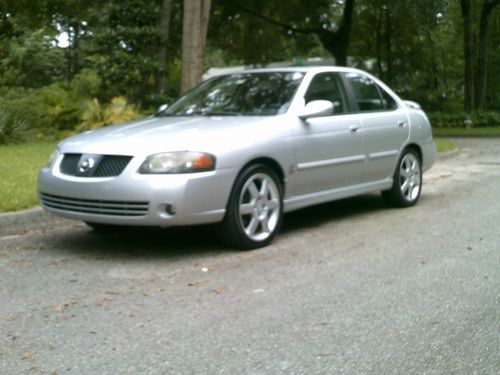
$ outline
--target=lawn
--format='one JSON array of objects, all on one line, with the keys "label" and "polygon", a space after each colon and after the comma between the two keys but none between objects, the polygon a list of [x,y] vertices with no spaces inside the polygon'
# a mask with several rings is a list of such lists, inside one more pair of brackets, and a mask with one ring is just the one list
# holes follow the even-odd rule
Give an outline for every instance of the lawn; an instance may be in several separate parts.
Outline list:
[{"label": "lawn", "polygon": [[40,142],[27,144],[0,146],[0,212],[20,210],[33,207],[38,205],[36,187],[37,174],[40,168],[46,164],[50,155],[55,148],[56,142]]},{"label": "lawn", "polygon": [[500,127],[483,127],[481,128],[433,128],[433,133],[435,137],[485,137],[500,136]]},{"label": "lawn", "polygon": [[435,139],[436,145],[437,147],[437,151],[441,153],[442,152],[447,152],[452,150],[455,149],[455,145],[451,142],[446,140],[440,139]]}]

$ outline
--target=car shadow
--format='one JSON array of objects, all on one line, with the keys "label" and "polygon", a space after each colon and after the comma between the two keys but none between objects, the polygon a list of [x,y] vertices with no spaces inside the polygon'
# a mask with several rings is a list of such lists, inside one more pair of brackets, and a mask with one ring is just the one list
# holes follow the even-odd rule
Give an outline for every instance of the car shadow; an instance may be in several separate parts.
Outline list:
[{"label": "car shadow", "polygon": [[103,258],[122,258],[126,259],[135,258],[169,258],[184,257],[192,255],[211,255],[228,251],[218,243],[214,234],[212,226],[200,226],[165,228],[147,227],[133,227],[121,226],[105,231],[96,231],[84,225],[77,225],[74,229],[68,230],[63,233],[54,234],[51,239],[55,249],[65,252],[77,253],[83,256],[88,255]]},{"label": "car shadow", "polygon": [[[117,227],[107,231],[97,231],[83,225],[77,224],[62,233],[58,231],[48,235],[48,240],[53,249],[65,253],[69,252],[100,257],[123,258],[174,258],[203,255],[208,256],[239,251],[220,244],[217,240],[212,225],[205,225],[186,227],[161,228],[139,227]],[[284,221],[280,233],[292,233],[301,229],[319,227],[327,223],[338,221],[347,218],[352,219],[356,216],[380,210],[387,209],[379,194],[369,194],[318,205],[285,214]]]},{"label": "car shadow", "polygon": [[387,209],[386,205],[379,194],[373,193],[335,201],[317,205],[294,211],[285,215],[281,233],[287,233],[306,228],[318,227],[326,223],[338,221],[347,218],[353,218],[358,215],[366,214],[372,212]]}]

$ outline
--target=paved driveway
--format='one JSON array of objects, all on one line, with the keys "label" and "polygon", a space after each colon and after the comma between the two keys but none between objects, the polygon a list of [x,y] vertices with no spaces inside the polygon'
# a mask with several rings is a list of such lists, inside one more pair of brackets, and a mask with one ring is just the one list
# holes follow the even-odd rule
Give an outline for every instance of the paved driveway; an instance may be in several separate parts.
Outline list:
[{"label": "paved driveway", "polygon": [[283,231],[271,247],[251,252],[237,252],[219,247],[207,227],[169,230],[134,230],[106,235],[94,234],[83,225],[70,222],[58,228],[31,231],[23,235],[0,238],[0,374],[342,374],[499,374],[500,365],[500,139],[488,140],[456,140],[461,150],[452,157],[440,161],[424,178],[424,191],[418,206],[408,209],[387,209],[376,194],[319,206],[286,215]]}]

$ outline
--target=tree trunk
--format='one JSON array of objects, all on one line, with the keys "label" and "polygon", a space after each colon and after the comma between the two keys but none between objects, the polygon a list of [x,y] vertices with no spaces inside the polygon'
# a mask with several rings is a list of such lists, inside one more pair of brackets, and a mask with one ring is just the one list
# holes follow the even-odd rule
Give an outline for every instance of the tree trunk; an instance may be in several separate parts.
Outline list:
[{"label": "tree trunk", "polygon": [[380,77],[384,77],[384,74],[382,60],[382,19],[384,11],[383,8],[383,4],[379,1],[379,5],[377,9],[377,18],[376,27],[375,42],[376,56],[378,76]]},{"label": "tree trunk", "polygon": [[385,9],[385,40],[387,68],[387,73],[385,77],[386,83],[390,85],[392,83],[393,69],[393,65],[392,42],[392,22],[391,13],[390,9]]},{"label": "tree trunk", "polygon": [[471,5],[470,0],[461,0],[461,8],[463,21],[464,39],[464,108],[467,112],[474,108],[474,67],[473,44],[472,21]]},{"label": "tree trunk", "polygon": [[184,4],[182,50],[182,66],[181,93],[184,93],[201,81],[203,70],[203,57],[209,19],[211,0],[184,0]]},{"label": "tree trunk", "polygon": [[172,11],[173,0],[162,0],[160,14],[159,26],[160,38],[160,44],[158,48],[158,62],[160,70],[158,75],[156,79],[156,92],[160,95],[164,94],[165,90],[165,69],[167,57],[167,45],[169,37],[170,31],[170,23]]},{"label": "tree trunk", "polygon": [[479,31],[478,56],[477,61],[475,81],[475,94],[474,109],[480,109],[484,108],[486,94],[487,74],[487,44],[488,22],[488,18],[491,12],[496,5],[500,4],[500,0],[484,0],[481,13]]},{"label": "tree trunk", "polygon": [[347,54],[349,45],[354,5],[354,0],[346,0],[342,18],[341,25],[336,31],[326,30],[321,30],[318,35],[325,49],[329,51],[334,57],[337,65],[343,66],[347,66]]}]

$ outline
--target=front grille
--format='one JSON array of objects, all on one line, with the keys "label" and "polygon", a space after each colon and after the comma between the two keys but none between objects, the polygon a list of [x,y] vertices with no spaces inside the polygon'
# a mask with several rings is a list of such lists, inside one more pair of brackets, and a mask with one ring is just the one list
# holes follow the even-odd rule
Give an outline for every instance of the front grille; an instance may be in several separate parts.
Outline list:
[{"label": "front grille", "polygon": [[[60,166],[61,173],[68,175],[82,177],[111,177],[120,175],[132,158],[132,156],[112,155],[96,155],[74,154],[64,154],[64,156]],[[94,158],[95,164],[89,169],[82,172],[80,171],[79,164],[83,156],[90,156]]]},{"label": "front grille", "polygon": [[99,177],[118,176],[125,168],[133,157],[129,156],[123,156],[105,155],[101,161],[98,165],[96,170],[93,176],[95,177]]},{"label": "front grille", "polygon": [[96,200],[82,199],[58,196],[44,193],[40,193],[41,204],[46,207],[69,212],[74,212],[87,213],[99,215],[126,216],[144,216],[147,214],[149,203],[142,201],[118,201]]},{"label": "front grille", "polygon": [[78,173],[78,165],[81,155],[82,154],[64,154],[64,156],[60,166],[60,171],[64,174],[76,176]]}]

